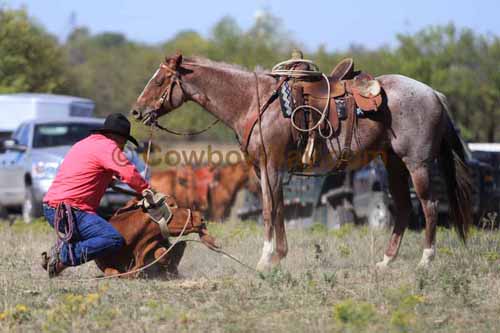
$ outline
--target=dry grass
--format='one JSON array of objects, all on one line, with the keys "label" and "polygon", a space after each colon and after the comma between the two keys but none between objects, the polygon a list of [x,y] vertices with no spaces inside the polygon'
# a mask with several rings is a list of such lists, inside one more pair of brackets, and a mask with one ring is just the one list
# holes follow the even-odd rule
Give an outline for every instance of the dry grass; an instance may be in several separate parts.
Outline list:
[{"label": "dry grass", "polygon": [[[330,233],[320,226],[307,230],[289,230],[290,253],[280,269],[261,276],[207,250],[199,244],[190,243],[180,268],[185,279],[172,281],[144,280],[75,281],[81,278],[94,277],[99,273],[92,263],[70,271],[59,279],[49,280],[38,264],[38,253],[48,248],[53,238],[52,232],[42,222],[29,226],[17,223],[10,227],[5,223],[0,227],[0,330],[5,331],[133,331],[274,331],[300,332],[305,331],[385,332],[392,331],[491,332],[500,330],[500,233],[473,231],[466,249],[452,231],[440,230],[438,236],[438,256],[430,269],[422,270],[415,268],[421,254],[422,235],[410,232],[406,235],[399,260],[388,271],[378,272],[373,264],[381,257],[389,232],[385,230],[346,227]],[[250,223],[231,223],[224,225],[211,225],[210,229],[227,251],[253,265],[257,262],[262,243],[261,227]]]}]

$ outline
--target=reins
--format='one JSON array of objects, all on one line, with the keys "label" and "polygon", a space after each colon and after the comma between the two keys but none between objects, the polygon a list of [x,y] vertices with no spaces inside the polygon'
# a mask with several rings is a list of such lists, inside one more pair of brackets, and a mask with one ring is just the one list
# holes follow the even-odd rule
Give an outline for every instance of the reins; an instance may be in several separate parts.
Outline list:
[{"label": "reins", "polygon": [[198,131],[192,132],[179,132],[168,128],[159,124],[157,120],[153,121],[153,125],[157,128],[168,133],[179,136],[192,136],[201,134],[209,130],[220,121],[219,119],[215,119],[210,125],[203,129]]},{"label": "reins", "polygon": [[181,132],[174,130],[169,129],[165,126],[160,125],[156,117],[156,112],[161,109],[166,100],[171,106],[171,99],[173,88],[177,84],[181,90],[184,98],[184,93],[185,93],[180,76],[179,72],[171,68],[165,64],[161,64],[161,68],[165,69],[170,72],[170,77],[172,77],[169,84],[160,96],[160,97],[155,104],[156,111],[152,112],[152,125],[161,130],[168,133],[179,136],[192,136],[201,134],[211,129],[215,125],[219,122],[219,119],[215,119],[212,123],[205,128],[204,129],[192,132]]}]

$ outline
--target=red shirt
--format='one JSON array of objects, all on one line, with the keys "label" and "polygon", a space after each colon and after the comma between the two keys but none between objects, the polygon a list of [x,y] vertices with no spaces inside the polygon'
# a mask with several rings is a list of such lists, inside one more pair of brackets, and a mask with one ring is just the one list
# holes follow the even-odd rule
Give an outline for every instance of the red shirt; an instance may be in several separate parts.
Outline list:
[{"label": "red shirt", "polygon": [[93,134],[75,144],[66,155],[52,184],[43,200],[51,206],[56,206],[61,202],[65,202],[74,207],[87,212],[95,213],[106,190],[112,181],[113,175],[117,176],[135,190],[140,193],[149,186],[133,165],[127,158],[114,141],[101,134]]}]

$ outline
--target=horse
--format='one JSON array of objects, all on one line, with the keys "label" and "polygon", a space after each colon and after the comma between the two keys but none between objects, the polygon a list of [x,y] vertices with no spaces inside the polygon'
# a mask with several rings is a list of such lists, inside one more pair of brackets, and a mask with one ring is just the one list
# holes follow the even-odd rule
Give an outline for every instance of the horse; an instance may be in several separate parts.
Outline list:
[{"label": "horse", "polygon": [[[179,107],[186,101],[194,101],[233,130],[248,160],[253,166],[260,180],[264,228],[264,243],[257,269],[262,271],[271,269],[287,255],[288,248],[283,215],[283,184],[284,172],[288,167],[286,156],[297,149],[293,139],[293,133],[289,118],[283,118],[279,103],[268,99],[275,93],[277,79],[265,72],[249,71],[241,67],[199,57],[183,58],[181,53],[165,58],[138,97],[130,114],[146,124],[154,124],[156,119]],[[389,180],[389,185],[395,207],[395,223],[382,261],[377,263],[377,267],[384,268],[394,261],[398,253],[404,233],[411,217],[411,206],[408,177],[411,179],[425,216],[425,238],[420,265],[427,266],[436,254],[435,241],[437,218],[437,202],[429,179],[430,163],[437,158],[447,186],[450,212],[455,229],[464,242],[471,222],[471,192],[470,177],[466,166],[464,147],[454,127],[445,96],[423,83],[399,74],[388,74],[375,77],[382,88],[383,101],[375,114],[356,118],[356,129],[357,139],[351,152],[354,157],[368,151],[377,151],[383,154]],[[323,140],[333,143],[346,141],[346,120],[341,120],[338,136]],[[247,133],[249,119],[256,119],[257,114],[258,123],[251,132]],[[321,154],[321,159],[339,160],[339,154]],[[276,236],[276,248],[272,242]],[[319,169],[314,172],[328,171]]]},{"label": "horse", "polygon": [[[168,224],[168,238],[151,216],[151,207],[145,208],[137,199],[133,199],[115,213],[109,221],[125,239],[125,245],[117,252],[95,259],[95,263],[105,276],[116,276],[126,278],[136,278],[142,273],[146,273],[147,277],[163,277],[174,278],[178,277],[178,266],[182,258],[186,245],[186,241],[180,241],[171,245],[169,238],[195,233],[199,234],[202,243],[213,249],[217,248],[214,238],[208,234],[206,225],[201,216],[200,212],[184,208],[178,208],[176,203],[171,197],[167,197],[165,203],[169,205],[172,216]],[[144,266],[152,264],[157,259],[156,263],[142,272]]]},{"label": "horse", "polygon": [[206,220],[211,221],[220,222],[229,216],[230,210],[234,203],[237,194],[247,183],[249,178],[250,168],[244,160],[237,163],[231,163],[217,168],[213,166],[207,165],[195,167],[190,166],[153,172],[151,178],[151,183],[152,187],[161,192],[171,194],[176,200],[179,207],[192,208],[200,211]]}]

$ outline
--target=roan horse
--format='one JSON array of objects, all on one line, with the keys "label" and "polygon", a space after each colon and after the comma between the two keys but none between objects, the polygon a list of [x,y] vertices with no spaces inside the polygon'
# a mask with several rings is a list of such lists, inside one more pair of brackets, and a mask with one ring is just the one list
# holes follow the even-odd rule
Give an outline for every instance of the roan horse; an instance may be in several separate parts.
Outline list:
[{"label": "roan horse", "polygon": [[[352,150],[355,156],[367,151],[378,151],[384,154],[390,188],[395,206],[395,225],[382,261],[376,265],[385,268],[397,255],[403,235],[411,217],[411,205],[408,180],[410,176],[423,209],[426,222],[424,249],[420,264],[425,266],[435,257],[435,239],[437,219],[437,201],[434,197],[429,176],[429,164],[437,158],[447,185],[452,221],[464,242],[471,218],[471,191],[469,177],[464,161],[464,148],[455,130],[449,114],[445,97],[425,84],[401,75],[383,75],[376,78],[383,88],[383,101],[375,115],[356,119],[358,137]],[[260,179],[262,195],[264,230],[264,245],[257,269],[266,270],[277,264],[286,256],[288,249],[283,216],[283,196],[282,183],[287,164],[286,156],[295,150],[290,121],[282,116],[279,103],[272,102],[265,113],[258,113],[277,87],[277,80],[268,73],[251,72],[236,66],[215,62],[201,58],[184,58],[179,54],[166,58],[152,77],[135,103],[132,115],[147,124],[152,124],[159,117],[177,108],[187,101],[193,101],[222,121],[234,131],[240,143],[244,142],[248,119],[256,111],[260,116],[259,125],[252,130],[245,152]],[[342,121],[337,139],[342,142],[346,135]],[[273,245],[274,233],[276,237],[276,249]],[[337,159],[332,153],[330,158]]]},{"label": "roan horse", "polygon": [[164,193],[168,193],[174,197],[180,207],[189,208],[200,210],[206,220],[211,221],[220,222],[228,216],[237,194],[247,183],[249,178],[250,168],[244,160],[237,163],[232,163],[218,167],[206,165],[197,167],[185,166],[185,167],[153,172],[151,178],[151,184],[154,189]]}]

